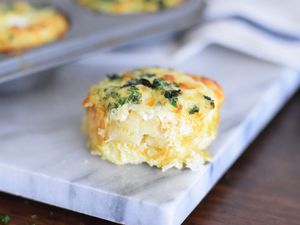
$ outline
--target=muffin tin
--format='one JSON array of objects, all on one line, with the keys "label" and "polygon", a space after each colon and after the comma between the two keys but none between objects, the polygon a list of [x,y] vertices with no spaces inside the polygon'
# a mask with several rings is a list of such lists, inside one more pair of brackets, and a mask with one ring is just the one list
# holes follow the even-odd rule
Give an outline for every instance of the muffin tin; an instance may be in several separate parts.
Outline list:
[{"label": "muffin tin", "polygon": [[170,32],[186,28],[199,21],[205,3],[201,0],[188,0],[178,7],[154,13],[119,15],[97,13],[81,6],[74,0],[26,0],[34,4],[47,4],[52,5],[62,12],[70,20],[70,25],[69,29],[61,40],[32,49],[25,52],[20,55],[9,55],[0,53],[0,84],[23,76],[33,74],[74,61],[83,55],[98,49],[105,49],[117,46],[162,33]]}]

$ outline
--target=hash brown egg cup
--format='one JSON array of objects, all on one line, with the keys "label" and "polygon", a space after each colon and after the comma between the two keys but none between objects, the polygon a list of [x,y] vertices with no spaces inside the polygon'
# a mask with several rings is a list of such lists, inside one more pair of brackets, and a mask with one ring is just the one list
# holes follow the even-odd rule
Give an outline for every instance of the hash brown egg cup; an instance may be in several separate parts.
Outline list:
[{"label": "hash brown egg cup", "polygon": [[120,0],[116,1],[98,0],[77,0],[79,4],[85,7],[95,11],[100,12],[112,14],[123,14],[146,13],[151,13],[156,12],[167,9],[173,8],[183,3],[186,0]]},{"label": "hash brown egg cup", "polygon": [[88,139],[88,145],[93,152],[100,155],[105,159],[119,165],[147,163],[151,166],[155,166],[164,170],[174,167],[180,169],[185,167],[195,170],[200,170],[205,163],[210,160],[210,156],[205,150],[216,137],[220,114],[220,110],[223,99],[223,91],[217,83],[207,78],[187,74],[170,69],[156,68],[142,68],[139,69],[109,76],[98,84],[92,86],[89,91],[87,97],[83,102],[86,112],[84,120],[84,130]]},{"label": "hash brown egg cup", "polygon": [[0,52],[5,52],[10,53],[21,52],[24,50],[42,45],[51,42],[55,41],[62,37],[67,30],[68,30],[69,24],[66,18],[54,8],[50,6],[40,5],[32,5],[26,2],[19,1],[21,2],[5,3],[0,3]]}]

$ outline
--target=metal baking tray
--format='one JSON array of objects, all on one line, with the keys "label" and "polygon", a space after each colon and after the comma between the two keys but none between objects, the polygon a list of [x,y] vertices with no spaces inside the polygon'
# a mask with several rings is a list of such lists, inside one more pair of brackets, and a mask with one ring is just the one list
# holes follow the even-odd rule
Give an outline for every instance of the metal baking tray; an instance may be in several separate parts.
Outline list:
[{"label": "metal baking tray", "polygon": [[47,4],[52,5],[62,12],[70,20],[70,27],[64,38],[55,42],[27,51],[20,55],[13,56],[0,53],[0,84],[23,76],[33,74],[73,61],[90,52],[101,49],[105,49],[128,43],[151,36],[167,32],[175,31],[189,27],[199,20],[205,4],[203,0],[188,0],[178,7],[154,13],[146,13],[126,15],[116,15],[92,12],[88,9],[81,6],[74,0],[28,0],[28,2],[35,4]]}]

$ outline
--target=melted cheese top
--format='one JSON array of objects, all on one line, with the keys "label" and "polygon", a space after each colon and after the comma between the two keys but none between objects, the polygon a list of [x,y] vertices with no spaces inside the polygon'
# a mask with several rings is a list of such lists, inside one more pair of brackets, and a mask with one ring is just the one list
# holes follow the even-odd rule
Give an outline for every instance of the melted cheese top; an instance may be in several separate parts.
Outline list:
[{"label": "melted cheese top", "polygon": [[48,16],[54,13],[55,12],[54,8],[47,6],[42,5],[40,6],[33,6],[27,3],[23,2],[17,2],[13,4],[5,3],[0,3],[0,30],[4,30],[12,28],[25,28],[31,25],[37,21],[41,18]]},{"label": "melted cheese top", "polygon": [[203,83],[198,81],[192,76],[188,76],[183,73],[169,69],[153,68],[149,69],[145,68],[117,75],[112,75],[100,83],[91,87],[89,98],[88,105],[94,105],[108,109],[111,120],[117,120],[122,121],[126,120],[127,116],[129,110],[138,112],[145,120],[152,118],[156,113],[160,118],[164,117],[168,120],[172,119],[169,114],[171,112],[188,116],[196,115],[199,117],[204,116],[215,107],[215,93]]}]

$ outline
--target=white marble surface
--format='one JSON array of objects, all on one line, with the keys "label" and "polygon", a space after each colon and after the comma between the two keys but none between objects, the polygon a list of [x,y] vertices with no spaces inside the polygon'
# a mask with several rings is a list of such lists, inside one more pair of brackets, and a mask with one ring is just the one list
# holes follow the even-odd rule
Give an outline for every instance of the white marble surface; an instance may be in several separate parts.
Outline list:
[{"label": "white marble surface", "polygon": [[178,68],[188,71],[206,74],[218,80],[224,88],[226,97],[223,109],[219,136],[211,148],[214,155],[213,163],[209,164],[200,172],[192,172],[188,170],[180,171],[173,169],[163,173],[159,170],[145,165],[120,167],[111,164],[96,156],[90,155],[85,145],[85,139],[80,130],[82,116],[84,112],[80,105],[90,84],[98,81],[105,74],[126,69],[125,66],[95,66],[83,64],[75,64],[61,70],[55,80],[44,87],[19,96],[0,96],[0,190],[62,207],[109,220],[130,225],[179,225],[197,205],[222,175],[245,149],[246,147],[295,91],[299,87],[300,77],[295,71],[285,69],[261,62],[234,52],[218,48],[210,48],[200,56]]}]

